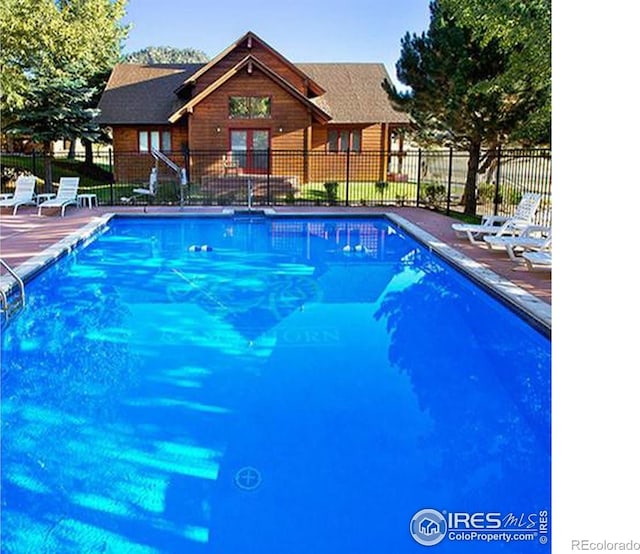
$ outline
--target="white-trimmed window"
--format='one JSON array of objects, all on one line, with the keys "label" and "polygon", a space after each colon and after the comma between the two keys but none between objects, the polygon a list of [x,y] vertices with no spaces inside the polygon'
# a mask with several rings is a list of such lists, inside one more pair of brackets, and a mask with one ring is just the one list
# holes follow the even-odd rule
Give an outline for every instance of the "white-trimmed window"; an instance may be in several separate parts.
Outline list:
[{"label": "white-trimmed window", "polygon": [[151,148],[165,152],[171,152],[172,148],[171,141],[171,131],[167,130],[163,131],[153,130],[138,131],[138,146],[139,152],[145,153],[150,152]]}]

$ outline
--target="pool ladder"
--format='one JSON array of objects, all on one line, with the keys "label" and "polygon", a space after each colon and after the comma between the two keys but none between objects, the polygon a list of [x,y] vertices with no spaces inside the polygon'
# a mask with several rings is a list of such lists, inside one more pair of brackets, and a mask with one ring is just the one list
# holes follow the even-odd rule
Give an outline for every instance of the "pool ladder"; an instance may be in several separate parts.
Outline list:
[{"label": "pool ladder", "polygon": [[1,257],[0,259],[0,264],[7,272],[16,283],[18,287],[18,298],[12,299],[10,297],[10,293],[13,287],[5,284],[3,278],[0,288],[0,313],[1,311],[5,323],[7,323],[11,317],[25,307],[25,289],[23,280],[20,277]]}]

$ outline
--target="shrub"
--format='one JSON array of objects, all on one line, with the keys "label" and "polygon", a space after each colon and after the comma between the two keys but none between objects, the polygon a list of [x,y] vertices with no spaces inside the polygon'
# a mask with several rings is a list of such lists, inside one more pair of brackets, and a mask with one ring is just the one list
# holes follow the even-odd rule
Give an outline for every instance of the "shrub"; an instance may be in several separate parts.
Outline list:
[{"label": "shrub", "polygon": [[327,201],[332,205],[337,204],[337,190],[339,185],[338,182],[333,181],[331,182],[325,182],[323,186],[326,192]]},{"label": "shrub", "polygon": [[[493,204],[495,197],[495,192],[496,186],[490,183],[480,183],[477,187],[477,197],[479,202],[485,204]],[[501,203],[501,198],[499,193],[498,203]]]},{"label": "shrub", "polygon": [[436,206],[445,201],[446,199],[446,189],[444,185],[433,183],[426,183],[420,190],[420,200],[421,202],[431,206]]},{"label": "shrub", "polygon": [[381,198],[383,197],[385,192],[388,187],[388,182],[384,181],[379,181],[375,183],[375,188],[377,192]]},{"label": "shrub", "polygon": [[501,197],[504,196],[504,200],[507,204],[514,205],[518,205],[522,197],[522,192],[518,190],[513,189],[509,189],[505,195],[501,194]]}]

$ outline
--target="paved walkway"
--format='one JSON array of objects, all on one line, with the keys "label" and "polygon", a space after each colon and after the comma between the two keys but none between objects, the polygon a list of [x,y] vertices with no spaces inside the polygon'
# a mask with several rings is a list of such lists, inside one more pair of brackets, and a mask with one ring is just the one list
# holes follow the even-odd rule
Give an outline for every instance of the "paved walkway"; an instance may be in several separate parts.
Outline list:
[{"label": "paved walkway", "polygon": [[[92,210],[85,208],[69,208],[63,219],[57,215],[44,215],[38,218],[36,208],[20,208],[18,215],[14,216],[3,212],[0,222],[0,254],[12,267],[19,265],[83,226],[97,216],[113,212],[142,213],[142,207],[101,207]],[[505,252],[492,250],[471,244],[465,239],[460,238],[451,230],[451,223],[457,220],[431,211],[418,208],[367,208],[366,212],[394,212],[478,262],[482,263],[498,274],[540,299],[551,304],[551,273],[547,271],[528,271],[524,265],[519,265],[509,260]],[[276,213],[303,212],[362,213],[366,209],[333,207],[322,208],[310,207],[278,207],[273,209]],[[187,211],[197,213],[221,213],[224,207],[189,207]],[[179,208],[169,207],[150,207],[149,213],[176,212]]]}]

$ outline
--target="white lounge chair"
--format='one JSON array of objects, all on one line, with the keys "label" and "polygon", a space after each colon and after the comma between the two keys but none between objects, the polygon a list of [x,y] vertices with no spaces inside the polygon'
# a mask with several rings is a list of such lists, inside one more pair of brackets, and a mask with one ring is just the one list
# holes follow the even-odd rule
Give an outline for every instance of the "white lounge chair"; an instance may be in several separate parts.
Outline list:
[{"label": "white lounge chair", "polygon": [[550,250],[542,250],[540,251],[528,252],[524,252],[523,257],[529,270],[540,269],[544,269],[551,270],[552,264],[552,254]]},{"label": "white lounge chair", "polygon": [[522,197],[513,215],[511,216],[485,216],[480,224],[470,224],[458,223],[452,224],[452,228],[460,235],[466,235],[472,244],[483,244],[481,239],[487,235],[503,236],[508,235],[518,235],[527,227],[532,224],[532,222],[541,200],[541,195],[537,193],[525,193]]},{"label": "white lounge chair", "polygon": [[24,205],[35,205],[34,195],[35,195],[36,176],[19,176],[16,181],[14,194],[9,198],[0,200],[0,207],[13,207],[13,215],[16,215],[18,208]]},{"label": "white lounge chair", "polygon": [[42,215],[41,213],[43,208],[61,208],[61,217],[64,217],[66,207],[72,205],[77,205],[77,198],[79,183],[79,177],[61,177],[60,180],[58,190],[55,198],[45,201],[39,205],[38,215]]},{"label": "white lounge chair", "polygon": [[531,225],[523,230],[519,235],[513,236],[500,236],[492,235],[484,236],[484,240],[491,249],[505,249],[509,257],[513,261],[518,261],[522,258],[517,257],[517,252],[528,250],[540,250],[549,249],[551,245],[551,228],[547,226]]}]

